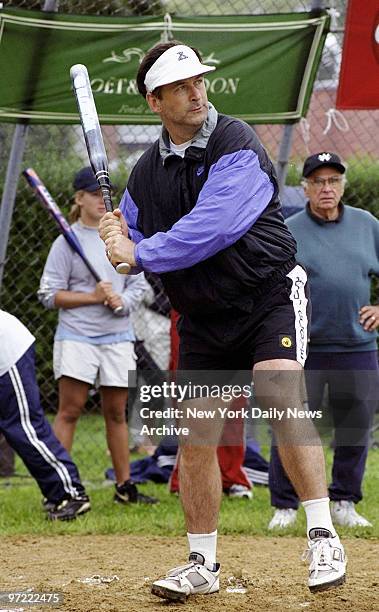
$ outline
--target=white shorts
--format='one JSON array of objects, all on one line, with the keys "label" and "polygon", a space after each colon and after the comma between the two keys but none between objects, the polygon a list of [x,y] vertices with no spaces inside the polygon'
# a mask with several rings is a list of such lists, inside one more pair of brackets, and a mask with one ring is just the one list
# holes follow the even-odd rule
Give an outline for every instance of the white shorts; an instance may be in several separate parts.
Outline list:
[{"label": "white shorts", "polygon": [[134,351],[134,344],[129,341],[116,343],[95,345],[83,342],[68,340],[54,341],[53,363],[55,379],[66,376],[94,385],[127,388],[129,381],[129,370],[136,370],[136,357]]}]

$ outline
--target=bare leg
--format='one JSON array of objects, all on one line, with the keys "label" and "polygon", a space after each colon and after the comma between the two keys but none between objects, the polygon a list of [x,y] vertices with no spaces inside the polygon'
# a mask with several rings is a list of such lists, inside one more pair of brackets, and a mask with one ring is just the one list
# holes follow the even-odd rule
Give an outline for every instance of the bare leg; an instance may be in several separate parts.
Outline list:
[{"label": "bare leg", "polygon": [[[324,498],[328,497],[326,482],[324,454],[319,438],[311,421],[306,419],[290,418],[285,418],[280,421],[275,419],[271,422],[278,445],[278,450],[283,466],[301,501]],[[301,374],[303,369],[299,363],[289,360],[281,360],[277,359],[257,363],[254,368],[254,380],[258,404],[264,409],[275,407],[280,410],[285,410],[289,407],[295,407],[299,410],[304,410],[305,395],[302,386]],[[307,444],[301,444],[302,440],[308,440]]]},{"label": "bare leg", "polygon": [[53,426],[54,432],[58,439],[67,451],[70,452],[72,447],[74,434],[77,422],[84,407],[87,400],[89,388],[89,384],[63,375],[59,380],[59,403],[58,412],[55,418]]},{"label": "bare leg", "polygon": [[[211,533],[217,529],[219,510],[221,502],[222,490],[221,475],[217,455],[217,444],[222,432],[223,422],[219,418],[203,420],[199,419],[180,422],[182,426],[189,426],[192,433],[187,441],[183,441],[180,448],[180,467],[179,471],[180,489],[180,495],[188,533]],[[196,405],[197,408],[206,410],[215,409],[218,403],[211,399],[186,401],[181,407],[185,412],[187,406]]]},{"label": "bare leg", "polygon": [[[179,469],[180,495],[186,522],[190,563],[176,569],[165,577],[154,582],[152,586],[152,594],[171,600],[184,602],[189,594],[216,593],[219,589],[220,565],[216,565],[217,533],[217,526],[221,497],[221,476],[217,458],[217,446],[222,427],[220,419],[209,418],[205,420],[184,418],[179,421],[180,425],[190,428],[190,436],[180,439],[180,465]],[[186,408],[196,406],[199,410],[217,408],[213,399],[203,399],[180,402],[179,406],[186,415]]]},{"label": "bare leg", "polygon": [[211,533],[217,529],[218,518],[222,492],[221,477],[217,456],[217,447],[195,447],[186,447],[181,450],[179,475],[180,483],[180,495],[187,527],[188,533]]},{"label": "bare leg", "polygon": [[126,388],[108,387],[103,386],[100,390],[105,421],[106,431],[106,437],[111,456],[117,483],[121,484],[130,479],[129,445],[128,440],[128,427],[126,422],[125,411],[128,392]]},{"label": "bare leg", "polygon": [[324,498],[328,497],[325,473],[325,464],[323,451],[321,446],[278,446],[279,454],[285,470],[295,489],[301,501]]}]

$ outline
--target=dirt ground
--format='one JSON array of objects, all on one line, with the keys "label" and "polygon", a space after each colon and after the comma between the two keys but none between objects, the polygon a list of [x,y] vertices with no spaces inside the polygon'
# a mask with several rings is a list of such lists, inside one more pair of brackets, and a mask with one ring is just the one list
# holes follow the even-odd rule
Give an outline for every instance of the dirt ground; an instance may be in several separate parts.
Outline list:
[{"label": "dirt ground", "polygon": [[[173,538],[111,535],[104,536],[8,537],[1,540],[0,592],[30,589],[36,592],[62,592],[65,601],[60,607],[19,605],[12,608],[1,602],[0,612],[9,609],[43,611],[51,609],[73,612],[93,612],[98,611],[123,612],[180,610],[213,612],[234,611],[277,611],[306,609],[310,612],[346,610],[361,612],[379,610],[379,580],[378,575],[379,541],[352,539],[344,540],[349,561],[347,582],[343,587],[327,592],[311,595],[306,585],[307,567],[299,560],[304,546],[304,540],[297,538],[267,538],[223,536],[219,538],[219,560],[222,565],[222,582],[219,594],[191,598],[186,604],[168,604],[150,594],[150,583],[172,567],[184,563],[186,552],[186,538]],[[237,586],[232,577],[241,578],[247,589],[245,593],[229,592],[228,588]]]}]

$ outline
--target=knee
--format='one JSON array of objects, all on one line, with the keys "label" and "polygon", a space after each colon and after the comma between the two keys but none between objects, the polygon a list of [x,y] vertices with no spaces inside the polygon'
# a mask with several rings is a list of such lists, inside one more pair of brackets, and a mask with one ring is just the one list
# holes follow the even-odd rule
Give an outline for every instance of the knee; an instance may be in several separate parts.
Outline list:
[{"label": "knee", "polygon": [[189,468],[198,469],[202,469],[206,466],[210,465],[212,461],[217,461],[217,447],[213,446],[212,447],[202,446],[189,446],[181,448],[180,455],[180,459],[181,465]]},{"label": "knee", "polygon": [[79,418],[80,416],[81,410],[79,409],[64,408],[60,408],[57,415],[57,419],[61,420],[62,421],[66,424],[75,424]]},{"label": "knee", "polygon": [[126,425],[126,422],[125,407],[121,408],[123,409],[118,409],[118,408],[106,410],[104,413],[104,417],[107,423],[118,426],[121,425]]},{"label": "knee", "polygon": [[262,408],[266,410],[274,408],[278,410],[282,410],[288,407],[302,407],[306,399],[306,392],[302,367],[296,362],[287,362],[287,361],[280,369],[278,366],[268,369],[256,367],[254,370],[254,391],[257,404]]}]

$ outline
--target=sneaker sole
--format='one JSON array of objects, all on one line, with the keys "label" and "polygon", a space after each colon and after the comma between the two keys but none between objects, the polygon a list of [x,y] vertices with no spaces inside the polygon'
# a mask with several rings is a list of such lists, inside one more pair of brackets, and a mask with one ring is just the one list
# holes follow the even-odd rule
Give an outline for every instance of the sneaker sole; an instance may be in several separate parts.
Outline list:
[{"label": "sneaker sole", "polygon": [[228,497],[231,499],[246,499],[250,500],[254,498],[253,497],[252,495],[245,494],[235,495],[237,494],[228,495]]},{"label": "sneaker sole", "polygon": [[141,499],[137,499],[136,501],[126,500],[122,500],[124,499],[114,497],[114,503],[122,505],[130,505],[130,504],[134,505],[139,504],[150,505],[154,505],[159,504],[159,500],[152,501],[148,501]]},{"label": "sneaker sole", "polygon": [[88,501],[78,512],[77,514],[79,515],[87,512],[91,510],[91,505]]},{"label": "sneaker sole", "polygon": [[[183,593],[169,589],[169,588],[158,585],[153,585],[151,591],[152,594],[164,599],[167,599],[173,601],[178,601],[182,603],[185,603],[189,596],[197,594],[189,594]],[[219,590],[208,593],[199,593],[199,595],[211,595],[219,592]]]},{"label": "sneaker sole", "polygon": [[113,502],[114,500],[114,503],[122,505],[128,505],[132,503],[136,503],[137,502],[132,502],[129,500],[125,500],[118,498],[114,497]]},{"label": "sneaker sole", "polygon": [[362,529],[367,528],[371,528],[374,526],[370,523],[368,524],[357,523],[353,524],[351,523],[347,523],[343,521],[339,521],[332,517],[332,520],[335,522],[333,523],[343,527],[350,528],[362,528]]},{"label": "sneaker sole", "polygon": [[74,520],[79,516],[86,513],[91,510],[91,506],[90,503],[84,505],[84,507],[79,510],[75,515],[71,516],[60,516],[62,517],[52,515],[48,512],[47,518],[52,521],[70,521]]},{"label": "sneaker sole", "polygon": [[317,592],[325,591],[340,586],[345,583],[346,579],[346,574],[345,574],[334,581],[322,584],[311,586],[309,586],[309,589],[312,593]]},{"label": "sneaker sole", "polygon": [[272,526],[270,522],[267,528],[270,530],[270,531],[277,530],[283,530],[287,529],[296,525],[296,520],[294,521],[284,525],[277,525],[275,524],[273,525]]},{"label": "sneaker sole", "polygon": [[180,592],[174,591],[165,587],[160,586],[156,585],[153,585],[151,591],[152,594],[164,599],[167,599],[173,601],[178,601],[182,603],[186,602],[188,595]]}]

